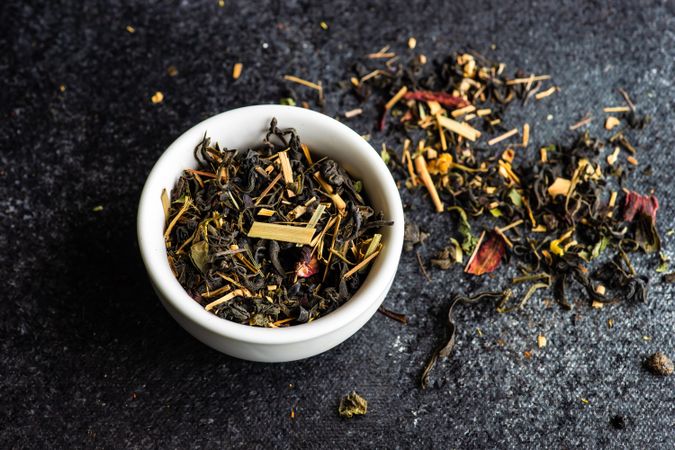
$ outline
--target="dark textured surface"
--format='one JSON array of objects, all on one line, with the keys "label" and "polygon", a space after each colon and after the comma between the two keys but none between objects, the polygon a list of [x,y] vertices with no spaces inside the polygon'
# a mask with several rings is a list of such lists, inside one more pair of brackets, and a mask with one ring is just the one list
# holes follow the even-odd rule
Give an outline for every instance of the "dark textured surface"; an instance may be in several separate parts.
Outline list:
[{"label": "dark textured surface", "polygon": [[[389,44],[405,56],[407,36],[415,35],[420,51],[434,58],[469,45],[516,68],[553,74],[562,91],[550,99],[510,111],[509,122],[519,126],[527,116],[535,143],[547,143],[556,135],[569,140],[568,126],[590,110],[597,117],[591,129],[602,135],[600,107],[620,103],[615,88],[627,87],[643,111],[656,117],[650,129],[637,140],[641,163],[653,162],[654,176],[628,182],[644,191],[654,187],[661,201],[659,230],[673,228],[673,148],[674,10],[672,2],[534,2],[508,5],[500,1],[447,2],[446,6],[393,0],[384,6],[340,1],[315,7],[308,2],[271,3],[265,6],[246,2],[183,2],[44,2],[39,6],[7,1],[0,6],[0,203],[2,293],[0,307],[0,447],[220,447],[354,445],[366,447],[590,447],[666,448],[673,439],[675,378],[654,378],[640,364],[656,349],[673,355],[674,290],[654,275],[649,305],[616,305],[595,311],[582,302],[571,312],[545,306],[539,295],[522,312],[500,315],[487,305],[457,310],[460,328],[455,356],[439,364],[426,391],[417,388],[421,366],[443,335],[448,292],[480,285],[459,271],[433,272],[429,283],[420,274],[413,256],[406,254],[385,305],[412,316],[407,327],[377,314],[358,334],[330,352],[306,361],[277,365],[246,363],[214,352],[190,337],[165,313],[148,285],[135,242],[135,209],[145,176],[165,147],[186,128],[217,112],[259,102],[277,102],[289,89],[280,78],[287,72],[323,82],[327,87],[326,113],[334,116],[357,105],[353,96],[340,94],[335,82],[347,79],[347,67],[357,57]],[[423,191],[403,195],[411,216],[440,240],[451,223],[448,217],[435,220]],[[369,415],[348,421],[337,418],[338,397],[354,388],[369,400]],[[373,133],[372,145],[379,146],[384,137],[374,130],[375,112],[367,106],[365,115],[347,122],[360,133]],[[243,76],[234,83],[229,76],[233,62],[244,62]],[[612,429],[609,419],[618,414],[627,417],[625,430]],[[164,103],[152,105],[149,97],[158,89],[165,93]],[[547,348],[536,350],[536,334],[548,336]],[[313,99],[312,93],[294,86],[298,99]],[[640,269],[653,275],[654,259],[646,259]],[[421,252],[430,256],[437,248],[431,241]],[[176,78],[165,75],[170,64],[179,69]],[[388,136],[388,142],[397,146],[401,136]],[[663,236],[667,248],[674,238]]]}]

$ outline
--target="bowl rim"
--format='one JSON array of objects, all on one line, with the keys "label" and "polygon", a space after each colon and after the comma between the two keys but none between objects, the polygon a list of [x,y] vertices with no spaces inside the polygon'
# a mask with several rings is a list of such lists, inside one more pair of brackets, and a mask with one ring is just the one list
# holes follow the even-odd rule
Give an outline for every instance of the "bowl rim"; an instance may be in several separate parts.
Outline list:
[{"label": "bowl rim", "polygon": [[[162,300],[170,303],[174,310],[192,322],[213,333],[233,340],[259,344],[284,344],[308,341],[334,332],[346,326],[363,314],[376,302],[381,302],[397,270],[403,244],[404,224],[403,208],[396,184],[387,166],[368,142],[346,125],[322,113],[293,106],[263,104],[236,108],[210,117],[198,123],[180,135],[162,154],[152,168],[145,182],[139,201],[137,219],[137,235],[140,252],[149,277]],[[253,113],[275,116],[282,125],[293,126],[293,117],[313,122],[312,126],[331,128],[355,151],[360,152],[367,162],[369,173],[369,183],[379,183],[384,203],[384,212],[394,223],[391,227],[382,254],[378,256],[364,282],[354,295],[337,309],[311,322],[283,328],[264,328],[241,324],[221,318],[207,311],[187,294],[170,270],[165,251],[159,255],[149,236],[155,231],[147,224],[152,221],[149,205],[160,200],[165,168],[172,166],[171,159],[177,154],[195,149],[193,136],[203,135],[205,130],[217,128],[219,123],[239,115]]]}]

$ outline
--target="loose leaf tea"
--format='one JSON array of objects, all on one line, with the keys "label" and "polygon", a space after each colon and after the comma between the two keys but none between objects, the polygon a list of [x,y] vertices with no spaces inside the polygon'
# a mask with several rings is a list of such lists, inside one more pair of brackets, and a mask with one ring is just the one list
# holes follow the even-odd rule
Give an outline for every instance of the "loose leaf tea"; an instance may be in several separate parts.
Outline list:
[{"label": "loose leaf tea", "polygon": [[467,304],[474,304],[486,299],[490,300],[499,299],[503,302],[511,296],[511,292],[507,290],[504,292],[483,292],[469,297],[457,294],[452,295],[447,317],[448,333],[447,342],[432,354],[431,358],[429,359],[422,372],[421,379],[421,386],[424,390],[429,385],[429,376],[439,357],[448,357],[454,348],[456,340],[456,328],[453,317],[453,310],[458,303]]},{"label": "loose leaf tea", "polygon": [[185,170],[168,197],[164,192],[162,200],[166,213],[165,239],[170,266],[179,282],[194,300],[219,317],[245,324],[264,327],[279,327],[309,322],[334,310],[351,298],[367,276],[370,264],[381,252],[384,244],[378,229],[391,223],[369,205],[360,181],[354,180],[334,159],[317,157],[302,143],[294,129],[279,129],[274,118],[261,145],[251,149],[225,149],[214,143],[205,135],[194,151],[199,168]]},{"label": "loose leaf tea", "polygon": [[[626,178],[637,167],[637,148],[630,142],[628,130],[643,128],[651,119],[637,114],[637,107],[624,90],[618,90],[627,105],[607,107],[604,112],[611,113],[611,136],[603,140],[582,132],[569,141],[532,149],[531,120],[519,126],[507,125],[506,111],[511,105],[539,101],[543,105],[554,100],[558,87],[551,84],[551,76],[518,72],[509,77],[505,64],[494,62],[477,53],[458,53],[431,64],[420,54],[403,63],[393,52],[386,61],[371,58],[355,65],[351,85],[358,98],[382,104],[379,126],[404,135],[402,153],[389,146],[390,168],[412,191],[420,186],[429,194],[429,203],[439,215],[451,212],[457,226],[447,231],[447,245],[431,261],[431,266],[444,271],[461,264],[470,276],[483,276],[499,270],[506,261],[520,272],[509,289],[462,299],[503,297],[495,306],[500,313],[522,308],[537,292],[550,289],[561,307],[572,309],[570,294],[577,286],[585,293],[589,304],[598,307],[624,300],[645,302],[648,294],[648,278],[635,272],[630,255],[636,252],[660,254],[661,240],[655,223],[659,202],[653,193],[638,193],[625,188]],[[454,344],[455,327],[451,316],[457,297],[450,300],[450,341],[432,357],[423,374],[423,386],[438,356],[448,355]],[[574,130],[591,122],[590,115],[570,127]],[[411,251],[416,241],[411,231],[405,248]],[[661,260],[660,271],[669,270]],[[406,229],[414,230],[415,225],[407,224]]]},{"label": "loose leaf tea", "polygon": [[338,412],[341,417],[350,418],[356,415],[365,415],[367,412],[367,401],[362,397],[354,391],[353,391],[342,398],[339,405]]}]

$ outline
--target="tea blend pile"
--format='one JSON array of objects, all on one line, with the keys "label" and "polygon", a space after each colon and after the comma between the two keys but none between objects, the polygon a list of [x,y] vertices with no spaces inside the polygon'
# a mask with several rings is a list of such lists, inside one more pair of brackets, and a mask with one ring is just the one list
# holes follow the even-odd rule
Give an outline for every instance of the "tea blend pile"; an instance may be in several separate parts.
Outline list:
[{"label": "tea blend pile", "polygon": [[[382,146],[382,156],[406,189],[425,188],[436,213],[453,215],[456,226],[440,239],[447,239],[447,245],[429,264],[436,269],[447,270],[458,264],[471,276],[487,276],[506,262],[518,270],[508,286],[493,291],[450,295],[447,344],[432,354],[422,373],[421,387],[427,387],[429,374],[438,357],[451,354],[457,333],[452,314],[457,304],[471,304],[486,300],[494,303],[498,312],[507,312],[522,308],[538,293],[549,295],[565,309],[570,309],[579,294],[594,308],[622,301],[647,302],[649,276],[637,273],[631,262],[632,253],[660,254],[661,263],[657,271],[667,271],[667,258],[660,253],[660,238],[655,224],[659,204],[655,194],[634,192],[627,185],[627,178],[638,166],[638,150],[631,144],[627,131],[645,128],[651,118],[640,116],[634,103],[624,90],[619,90],[621,101],[603,108],[604,126],[610,137],[601,139],[580,132],[570,144],[553,143],[536,149],[530,141],[530,123],[508,128],[507,110],[512,104],[542,101],[558,92],[549,75],[537,75],[519,71],[509,77],[505,64],[493,62],[476,53],[461,53],[430,63],[424,55],[416,55],[405,65],[386,47],[356,64],[350,81],[354,94],[365,102],[382,102],[378,129],[393,129],[395,134],[404,136],[400,151]],[[406,247],[409,251],[425,239],[425,223],[406,223]],[[588,116],[569,127],[576,131],[593,120]],[[421,272],[428,277],[426,266],[418,254]]]},{"label": "tea blend pile", "polygon": [[205,136],[195,150],[199,168],[185,170],[172,191],[170,201],[165,191],[162,198],[167,218],[165,236],[170,266],[178,280],[192,298],[217,316],[244,324],[265,327],[278,327],[306,323],[332,311],[347,301],[360,286],[368,273],[369,265],[383,249],[382,235],[376,231],[390,223],[367,203],[362,182],[354,179],[332,159],[315,156],[292,129],[280,129],[274,118],[261,146],[253,149],[222,149]]}]

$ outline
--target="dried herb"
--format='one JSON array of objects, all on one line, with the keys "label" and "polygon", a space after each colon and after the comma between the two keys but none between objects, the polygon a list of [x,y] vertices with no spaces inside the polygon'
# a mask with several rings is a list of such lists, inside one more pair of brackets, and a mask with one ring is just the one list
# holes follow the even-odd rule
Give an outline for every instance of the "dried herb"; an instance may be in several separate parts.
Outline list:
[{"label": "dried herb", "polygon": [[351,418],[355,415],[365,415],[367,412],[367,401],[362,397],[354,391],[353,391],[341,399],[338,410],[340,417]]},{"label": "dried herb", "polygon": [[453,317],[453,310],[457,304],[474,304],[486,299],[491,300],[499,300],[503,302],[512,296],[509,290],[504,292],[484,292],[476,294],[472,296],[466,296],[458,294],[452,295],[448,311],[447,320],[448,331],[447,332],[448,337],[446,343],[436,350],[427,362],[421,374],[421,386],[424,390],[429,384],[429,376],[439,357],[445,357],[449,356],[454,348],[456,341],[456,328]]},{"label": "dried herb", "polygon": [[399,322],[405,325],[407,324],[408,320],[406,315],[404,314],[395,312],[388,309],[382,306],[378,307],[378,312],[391,319]]},{"label": "dried herb", "polygon": [[222,149],[205,136],[195,149],[198,168],[185,170],[169,196],[163,192],[162,200],[166,213],[165,236],[169,263],[177,279],[194,300],[219,317],[253,326],[278,327],[309,322],[338,308],[356,292],[367,275],[369,265],[383,249],[382,236],[376,230],[391,223],[369,205],[362,190],[354,188],[357,182],[334,160],[316,157],[300,140],[294,129],[279,129],[274,119],[260,147],[249,149]]},{"label": "dried herb", "polygon": [[[607,107],[604,112],[614,114],[608,124],[614,134],[605,140],[580,132],[573,140],[541,147],[536,159],[517,149],[532,146],[530,120],[520,126],[506,126],[506,111],[514,104],[524,104],[533,99],[551,101],[559,88],[551,83],[551,76],[519,71],[509,77],[505,64],[492,61],[477,53],[457,53],[428,65],[423,55],[412,56],[406,63],[387,49],[387,58],[371,58],[355,66],[351,84],[358,99],[382,102],[381,130],[388,121],[392,129],[406,135],[400,163],[389,165],[394,175],[406,177],[404,186],[412,190],[422,184],[438,214],[452,211],[457,218],[456,227],[448,232],[447,245],[430,261],[432,267],[448,270],[470,255],[464,272],[479,276],[498,270],[502,260],[518,266],[520,282],[527,282],[524,293],[509,306],[506,301],[498,302],[497,311],[505,312],[522,307],[540,290],[551,289],[557,302],[565,308],[572,309],[569,293],[576,283],[586,294],[588,303],[596,307],[621,301],[647,301],[649,278],[634,271],[630,256],[635,252],[656,253],[662,249],[656,223],[658,200],[654,194],[643,195],[625,188],[626,179],[637,164],[638,149],[629,140],[627,129],[640,129],[649,123],[649,117],[638,115],[636,105],[624,90],[619,90],[627,105]],[[590,112],[571,129],[590,123],[593,116]],[[389,147],[387,151],[393,162],[399,153]],[[407,239],[408,250],[414,246],[415,239]],[[659,271],[668,270],[662,257]],[[479,240],[472,230],[484,230]],[[612,150],[608,156],[602,156],[607,148]]]},{"label": "dried herb", "polygon": [[407,252],[412,251],[416,245],[421,244],[428,238],[428,234],[420,230],[420,227],[416,224],[410,221],[406,221],[404,229],[404,250]]}]

